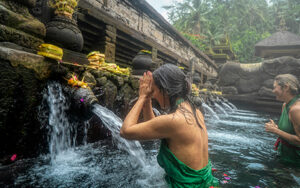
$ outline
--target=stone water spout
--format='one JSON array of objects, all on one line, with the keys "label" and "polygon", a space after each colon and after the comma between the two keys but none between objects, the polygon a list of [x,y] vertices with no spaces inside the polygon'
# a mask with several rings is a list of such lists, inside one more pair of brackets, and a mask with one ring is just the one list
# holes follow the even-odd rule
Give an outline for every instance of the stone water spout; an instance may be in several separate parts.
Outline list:
[{"label": "stone water spout", "polygon": [[72,96],[72,103],[77,110],[79,110],[80,116],[85,119],[87,119],[91,118],[93,114],[92,111],[92,106],[96,103],[98,103],[98,100],[91,89],[87,88],[72,88],[70,93]]},{"label": "stone water spout", "polygon": [[213,104],[217,101],[216,100],[213,95],[210,94],[207,99]]}]

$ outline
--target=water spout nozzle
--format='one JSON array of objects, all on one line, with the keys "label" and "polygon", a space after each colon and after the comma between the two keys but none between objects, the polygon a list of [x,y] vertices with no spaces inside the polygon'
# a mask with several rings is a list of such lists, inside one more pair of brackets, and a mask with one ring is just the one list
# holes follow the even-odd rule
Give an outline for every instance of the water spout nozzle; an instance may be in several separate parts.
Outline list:
[{"label": "water spout nozzle", "polygon": [[92,108],[94,104],[99,102],[98,100],[91,89],[87,88],[74,88],[72,93],[74,102],[75,103],[75,107],[79,109],[83,115],[84,116],[88,118],[90,118],[92,115]]}]

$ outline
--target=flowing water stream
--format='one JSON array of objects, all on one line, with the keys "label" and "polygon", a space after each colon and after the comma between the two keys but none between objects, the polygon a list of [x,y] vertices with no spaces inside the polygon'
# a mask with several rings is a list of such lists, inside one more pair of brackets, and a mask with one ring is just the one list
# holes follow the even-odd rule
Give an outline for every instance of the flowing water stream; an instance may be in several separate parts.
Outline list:
[{"label": "flowing water stream", "polygon": [[[49,108],[49,154],[36,158],[18,161],[17,165],[22,165],[28,167],[21,171],[18,171],[14,182],[0,182],[0,187],[121,187],[166,187],[163,177],[164,171],[157,165],[156,158],[159,147],[159,141],[150,141],[144,142],[128,141],[120,137],[118,133],[122,122],[114,113],[98,104],[94,105],[93,111],[112,133],[112,138],[94,143],[75,146],[76,131],[73,125],[68,120],[66,114],[68,103],[59,86],[54,84],[49,86],[45,95]],[[231,104],[227,103],[212,108],[205,104],[206,119],[209,141],[209,153],[214,169],[213,173],[220,181],[221,187],[300,187],[300,171],[290,167],[286,167],[278,163],[273,150],[273,145],[276,138],[272,135],[264,131],[264,123],[275,116],[259,113],[252,111],[237,109]],[[226,113],[222,110],[222,106],[226,107]]]}]

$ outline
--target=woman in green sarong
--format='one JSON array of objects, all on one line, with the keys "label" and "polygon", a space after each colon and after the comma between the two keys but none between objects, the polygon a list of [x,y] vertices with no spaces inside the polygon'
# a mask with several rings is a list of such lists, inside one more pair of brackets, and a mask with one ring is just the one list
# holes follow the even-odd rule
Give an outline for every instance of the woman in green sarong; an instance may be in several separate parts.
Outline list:
[{"label": "woman in green sarong", "polygon": [[[177,66],[170,64],[165,64],[153,72],[144,73],[143,77],[140,79],[139,98],[131,110],[126,117],[120,131],[121,136],[127,139],[140,140],[161,139],[161,145],[157,159],[159,164],[166,172],[165,180],[170,187],[203,187],[218,186],[218,181],[212,176],[211,165],[208,155],[208,137],[203,115],[194,105],[188,97],[191,89],[187,76]],[[155,117],[152,108],[151,97],[158,102],[162,109],[169,110],[170,114]],[[143,112],[144,122],[139,123],[138,120],[141,112]]]},{"label": "woman in green sarong", "polygon": [[283,102],[282,113],[279,121],[277,126],[273,120],[265,124],[266,131],[276,134],[278,138],[275,144],[275,150],[277,150],[280,158],[280,161],[286,164],[290,164],[300,167],[300,89],[299,82],[296,77],[290,74],[283,74],[277,76],[274,80],[274,87],[273,92],[276,96],[276,99]]}]

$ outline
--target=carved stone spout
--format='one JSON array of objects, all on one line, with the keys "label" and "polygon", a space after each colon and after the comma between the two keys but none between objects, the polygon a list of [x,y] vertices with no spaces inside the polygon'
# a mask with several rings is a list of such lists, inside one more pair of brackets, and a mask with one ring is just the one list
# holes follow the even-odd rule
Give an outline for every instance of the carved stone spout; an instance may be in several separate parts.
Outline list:
[{"label": "carved stone spout", "polygon": [[88,89],[82,88],[72,88],[71,91],[72,104],[73,104],[75,109],[74,110],[78,111],[78,115],[83,119],[87,119],[91,118],[93,114],[92,112],[92,108],[93,104],[98,103],[98,100],[91,89],[87,88]]}]

